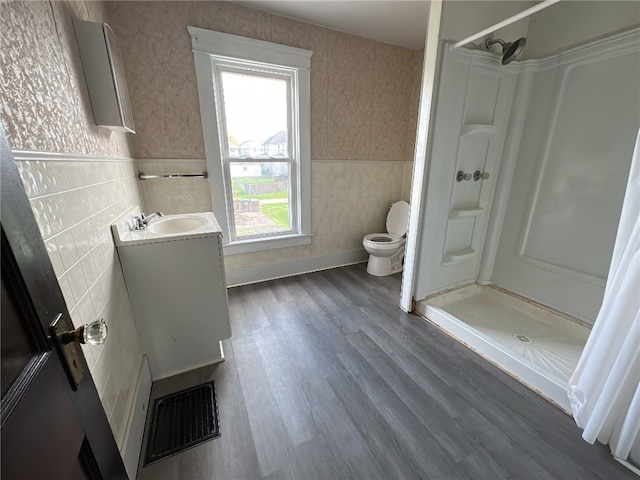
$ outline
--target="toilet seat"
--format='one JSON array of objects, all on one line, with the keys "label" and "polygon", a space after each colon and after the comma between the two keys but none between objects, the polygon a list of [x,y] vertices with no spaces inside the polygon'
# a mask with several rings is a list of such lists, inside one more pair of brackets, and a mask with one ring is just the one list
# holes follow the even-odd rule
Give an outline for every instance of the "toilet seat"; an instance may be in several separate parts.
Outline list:
[{"label": "toilet seat", "polygon": [[390,233],[374,233],[365,236],[363,240],[364,246],[368,246],[380,250],[391,250],[396,249],[404,242],[404,238]]},{"label": "toilet seat", "polygon": [[387,216],[386,223],[387,232],[398,237],[403,237],[407,232],[408,228],[409,208],[409,204],[404,201],[400,201],[393,204]]}]

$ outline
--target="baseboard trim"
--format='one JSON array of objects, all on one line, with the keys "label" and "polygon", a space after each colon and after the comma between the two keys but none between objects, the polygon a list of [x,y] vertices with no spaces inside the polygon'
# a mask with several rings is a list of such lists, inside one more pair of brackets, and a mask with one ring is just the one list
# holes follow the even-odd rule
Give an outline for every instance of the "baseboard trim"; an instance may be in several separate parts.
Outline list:
[{"label": "baseboard trim", "polygon": [[623,465],[638,476],[640,477],[640,468],[633,463],[630,459],[622,459],[614,456],[614,459]]},{"label": "baseboard trim", "polygon": [[231,270],[225,272],[228,287],[232,287],[255,283],[307,273],[339,267],[353,264],[362,263],[368,260],[368,255],[364,249],[320,256],[295,259],[274,264],[254,266]]},{"label": "baseboard trim", "polygon": [[142,447],[143,437],[152,384],[151,375],[146,355],[144,355],[142,360],[133,397],[134,402],[130,410],[121,453],[129,479],[135,479],[137,474],[139,460]]}]

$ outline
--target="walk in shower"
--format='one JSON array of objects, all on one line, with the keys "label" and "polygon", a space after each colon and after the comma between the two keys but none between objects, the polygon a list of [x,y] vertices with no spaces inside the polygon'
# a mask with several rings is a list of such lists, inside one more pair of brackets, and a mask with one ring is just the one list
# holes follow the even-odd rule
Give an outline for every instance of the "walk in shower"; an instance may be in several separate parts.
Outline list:
[{"label": "walk in shower", "polygon": [[414,290],[418,313],[568,412],[567,383],[575,368],[602,300],[640,116],[638,76],[640,69],[640,29],[635,28],[553,55],[504,63],[497,55],[478,49],[444,47],[442,59],[424,203]]}]

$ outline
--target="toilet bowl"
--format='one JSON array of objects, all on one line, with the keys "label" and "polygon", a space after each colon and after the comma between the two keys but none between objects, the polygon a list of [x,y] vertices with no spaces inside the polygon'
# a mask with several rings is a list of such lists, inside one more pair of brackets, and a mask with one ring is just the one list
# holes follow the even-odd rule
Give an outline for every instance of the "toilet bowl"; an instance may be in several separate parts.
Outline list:
[{"label": "toilet bowl", "polygon": [[404,236],[407,232],[409,211],[409,203],[400,201],[393,204],[388,214],[386,223],[387,229],[387,233],[373,233],[365,236],[363,240],[363,245],[365,249],[370,255],[367,267],[367,272],[372,275],[377,276],[384,276],[394,274],[402,271],[405,249],[405,240]]}]

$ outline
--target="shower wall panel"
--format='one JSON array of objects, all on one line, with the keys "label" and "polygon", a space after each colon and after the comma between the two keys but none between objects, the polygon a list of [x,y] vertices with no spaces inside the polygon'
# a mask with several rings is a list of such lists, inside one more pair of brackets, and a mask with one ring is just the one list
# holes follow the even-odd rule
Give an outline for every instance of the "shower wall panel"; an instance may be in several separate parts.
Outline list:
[{"label": "shower wall panel", "polygon": [[[506,128],[508,124],[518,71],[518,67],[502,66],[498,57],[490,53],[463,49],[452,51],[445,46],[436,108],[433,146],[431,152],[422,230],[415,298],[424,298],[427,294],[455,285],[467,283],[475,280],[483,247],[502,155]],[[489,174],[481,179],[480,174]]]},{"label": "shower wall panel", "polygon": [[493,281],[503,287],[592,323],[600,306],[616,233],[635,138],[640,122],[640,35],[636,32],[599,42],[529,66],[529,75],[535,75],[533,89],[495,265]]}]

